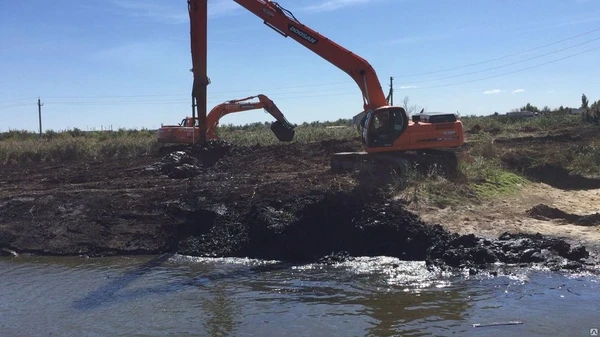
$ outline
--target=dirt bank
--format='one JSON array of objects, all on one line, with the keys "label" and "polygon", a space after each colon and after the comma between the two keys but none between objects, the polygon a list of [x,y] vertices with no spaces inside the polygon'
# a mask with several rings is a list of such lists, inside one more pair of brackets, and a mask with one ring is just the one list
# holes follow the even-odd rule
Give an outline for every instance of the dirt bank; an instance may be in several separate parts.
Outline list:
[{"label": "dirt bank", "polygon": [[535,236],[512,236],[505,233],[495,240],[481,239],[473,235],[460,236],[446,231],[442,226],[425,224],[418,215],[405,209],[401,203],[389,201],[380,191],[381,177],[335,174],[329,171],[329,154],[360,149],[358,142],[327,141],[308,145],[298,144],[261,147],[237,148],[219,142],[200,152],[175,152],[164,157],[148,157],[106,162],[77,163],[54,166],[3,166],[0,184],[0,248],[21,253],[64,255],[100,255],[175,252],[206,256],[242,256],[293,261],[315,261],[328,255],[343,252],[353,255],[385,255],[446,265],[478,268],[492,262],[522,263],[537,262],[556,268],[576,269],[582,267],[589,255],[585,248],[572,246],[565,241]]}]

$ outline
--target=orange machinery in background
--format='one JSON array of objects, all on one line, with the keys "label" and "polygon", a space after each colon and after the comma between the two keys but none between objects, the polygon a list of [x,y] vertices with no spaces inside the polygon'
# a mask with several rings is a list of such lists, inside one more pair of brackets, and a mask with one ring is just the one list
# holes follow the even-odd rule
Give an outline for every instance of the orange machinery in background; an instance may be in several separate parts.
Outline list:
[{"label": "orange machinery in background", "polygon": [[[285,117],[273,101],[263,94],[224,102],[214,107],[206,117],[206,140],[218,140],[217,127],[221,118],[228,114],[251,110],[263,109],[277,120],[271,124],[271,129],[277,138],[283,142],[289,142],[293,140],[295,134],[294,127]],[[198,118],[190,117],[185,117],[179,125],[165,125],[160,127],[157,133],[157,141],[160,143],[185,144],[193,144],[198,143],[198,139],[201,131]],[[259,101],[248,101],[257,98]]]}]

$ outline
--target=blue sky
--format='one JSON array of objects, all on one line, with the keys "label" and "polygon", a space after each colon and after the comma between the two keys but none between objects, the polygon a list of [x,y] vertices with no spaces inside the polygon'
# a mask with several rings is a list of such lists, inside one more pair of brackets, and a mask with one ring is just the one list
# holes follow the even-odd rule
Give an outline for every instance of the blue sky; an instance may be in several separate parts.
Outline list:
[{"label": "blue sky", "polygon": [[[412,103],[431,111],[444,111],[483,115],[507,111],[530,102],[539,106],[579,106],[582,92],[593,101],[600,99],[596,79],[600,78],[600,0],[494,0],[478,1],[454,0],[279,0],[280,4],[293,12],[300,21],[368,60],[376,70],[386,93],[390,75],[395,77],[395,106],[407,95]],[[37,96],[43,101],[43,128],[58,130],[76,127],[83,129],[159,127],[161,123],[174,124],[190,113],[190,93],[192,80],[187,7],[185,0],[101,0],[95,1],[57,0],[51,1],[30,0],[26,1],[1,1],[0,6],[0,130],[16,129],[37,130]],[[212,82],[208,88],[208,109],[223,101],[262,93],[270,97],[293,123],[349,118],[362,110],[362,98],[359,90],[350,77],[293,40],[284,38],[264,25],[261,20],[231,0],[209,0],[209,39],[208,72]],[[220,123],[243,124],[258,121],[272,121],[271,117],[260,110],[225,116]]]}]

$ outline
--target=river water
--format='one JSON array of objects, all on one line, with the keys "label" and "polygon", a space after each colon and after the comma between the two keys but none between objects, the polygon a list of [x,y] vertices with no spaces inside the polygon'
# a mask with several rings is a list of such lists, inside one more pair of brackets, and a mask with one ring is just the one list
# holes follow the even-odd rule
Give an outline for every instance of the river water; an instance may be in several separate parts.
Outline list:
[{"label": "river water", "polygon": [[[271,261],[240,259],[209,259],[172,255],[160,256],[114,257],[109,258],[47,257],[0,258],[0,336],[265,336],[590,336],[590,328],[600,328],[600,284],[598,275],[563,275],[540,270],[515,270],[511,276],[467,275],[447,275],[437,272],[428,272],[421,262],[405,262],[386,257],[364,258],[331,266],[315,265],[286,265]],[[493,323],[504,323],[517,320],[520,324],[488,326]]]}]

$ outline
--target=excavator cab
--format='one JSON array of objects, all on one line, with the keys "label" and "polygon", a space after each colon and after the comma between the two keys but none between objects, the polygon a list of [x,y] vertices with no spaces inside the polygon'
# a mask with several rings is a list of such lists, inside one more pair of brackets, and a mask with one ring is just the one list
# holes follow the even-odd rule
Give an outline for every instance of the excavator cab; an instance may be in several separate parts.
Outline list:
[{"label": "excavator cab", "polygon": [[368,112],[365,116],[363,124],[363,142],[368,148],[377,147],[390,147],[394,145],[394,141],[405,131],[408,125],[408,118],[406,112],[402,107],[392,106],[387,106]]},{"label": "excavator cab", "polygon": [[197,118],[193,119],[191,117],[187,117],[183,119],[182,120],[179,124],[179,126],[185,127],[189,127],[198,126],[198,120]]}]

